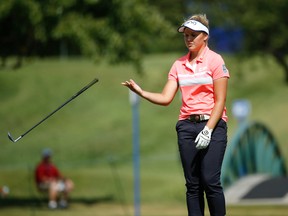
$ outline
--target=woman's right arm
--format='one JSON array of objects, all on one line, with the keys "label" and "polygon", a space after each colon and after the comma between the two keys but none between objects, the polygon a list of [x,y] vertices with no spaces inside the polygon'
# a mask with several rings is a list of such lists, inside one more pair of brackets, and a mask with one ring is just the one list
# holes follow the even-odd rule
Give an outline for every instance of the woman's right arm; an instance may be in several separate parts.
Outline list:
[{"label": "woman's right arm", "polygon": [[160,105],[166,106],[170,104],[172,101],[178,89],[178,85],[176,81],[172,80],[168,80],[163,89],[161,93],[155,93],[142,90],[142,88],[136,83],[131,79],[128,81],[126,81],[122,83],[122,85],[127,86],[130,90],[134,92],[143,98],[155,104]]}]

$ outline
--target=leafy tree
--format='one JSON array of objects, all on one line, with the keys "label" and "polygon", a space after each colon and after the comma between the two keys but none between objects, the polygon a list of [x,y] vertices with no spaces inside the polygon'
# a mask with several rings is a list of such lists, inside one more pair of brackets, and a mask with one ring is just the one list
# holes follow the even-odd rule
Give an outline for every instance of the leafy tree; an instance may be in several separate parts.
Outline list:
[{"label": "leafy tree", "polygon": [[[184,20],[186,17],[186,0],[156,0],[158,1],[152,0],[147,0],[150,6],[151,5],[152,5],[157,8],[157,9],[165,19],[173,25],[173,29],[174,33],[172,40],[171,37],[167,37],[167,40],[165,37],[157,38],[154,39],[157,45],[156,47],[154,43],[153,46],[148,49],[152,52],[166,52],[180,50],[184,49],[186,50],[185,46],[183,46],[183,41],[179,39],[179,34],[176,33],[176,31],[179,26]],[[170,42],[173,41],[173,43]]]},{"label": "leafy tree", "polygon": [[37,41],[45,41],[45,35],[43,31],[42,23],[42,15],[40,11],[39,4],[32,0],[7,0],[1,1],[0,8],[0,53],[2,60],[2,66],[5,66],[5,61],[8,56],[14,55],[18,55],[17,61],[15,67],[21,66],[21,60],[24,55],[30,53],[34,42]]},{"label": "leafy tree", "polygon": [[209,15],[217,24],[229,28],[242,27],[244,37],[242,53],[249,57],[251,55],[258,54],[262,54],[266,56],[273,56],[276,61],[281,65],[285,73],[285,81],[288,85],[288,63],[286,59],[288,50],[288,21],[286,13],[287,13],[288,7],[287,1],[283,0],[239,0],[235,1],[225,0],[219,0],[215,1],[211,0],[207,0],[204,6],[199,0],[195,0],[198,9],[208,11]]},{"label": "leafy tree", "polygon": [[140,0],[105,0],[93,1],[89,0],[89,7],[82,7],[82,13],[79,13],[80,4],[75,8],[68,8],[53,33],[56,38],[63,38],[78,44],[82,52],[88,55],[93,55],[95,59],[98,57],[107,56],[112,64],[121,62],[132,61],[138,70],[141,71],[141,63],[142,54],[149,44],[153,43],[153,37],[164,35],[171,35],[171,24],[164,19],[157,10]]},{"label": "leafy tree", "polygon": [[[0,4],[1,46],[6,48],[0,53],[3,58],[10,55],[18,55],[22,51],[20,56],[32,53],[39,55],[54,54],[56,49],[63,45],[68,51],[77,54],[81,54],[98,59],[104,57],[108,59],[111,63],[128,62],[132,62],[139,72],[142,70],[141,65],[142,54],[153,41],[153,37],[166,36],[172,35],[172,28],[170,23],[164,19],[156,9],[148,4],[145,0],[40,0],[8,0]],[[9,50],[11,45],[14,50]]]}]

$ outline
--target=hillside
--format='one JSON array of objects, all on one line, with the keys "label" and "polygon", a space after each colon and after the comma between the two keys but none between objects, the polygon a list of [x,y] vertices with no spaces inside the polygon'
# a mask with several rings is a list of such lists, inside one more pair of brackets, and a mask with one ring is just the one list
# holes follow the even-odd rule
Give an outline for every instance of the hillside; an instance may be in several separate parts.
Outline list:
[{"label": "hillside", "polygon": [[[77,196],[104,195],[113,191],[108,183],[113,184],[113,172],[119,172],[129,200],[133,196],[131,191],[132,173],[132,115],[129,100],[128,90],[119,84],[124,80],[133,78],[145,89],[160,91],[166,81],[168,71],[177,54],[149,55],[144,61],[146,73],[140,76],[136,74],[131,66],[127,65],[110,66],[105,63],[94,63],[85,59],[75,59],[61,60],[57,59],[35,60],[26,63],[25,67],[15,71],[7,69],[0,70],[0,98],[1,102],[0,113],[0,142],[1,146],[0,157],[0,169],[3,174],[0,178],[0,184],[7,184],[17,173],[18,178],[11,182],[15,195],[27,195],[27,187],[31,182],[27,181],[34,166],[39,160],[41,150],[45,147],[50,147],[55,154],[54,160],[63,170],[74,178],[78,186],[75,192]],[[145,101],[140,101],[140,110],[141,176],[144,201],[167,200],[183,201],[183,186],[182,171],[178,158],[175,127],[180,105],[180,100],[178,96],[169,107],[161,107],[153,105]],[[233,100],[241,98],[249,99],[252,105],[252,113],[250,120],[260,121],[268,126],[279,141],[283,154],[288,157],[287,137],[287,118],[285,114],[288,109],[288,87],[284,85],[282,70],[272,61],[263,61],[257,57],[245,62],[240,62],[232,57],[226,56],[225,60],[231,75],[227,105],[230,117],[229,124],[229,137],[232,137],[237,127],[237,123],[231,115],[231,107]],[[63,103],[95,77],[99,78],[100,81],[28,134],[17,143],[13,143],[6,138],[8,130],[16,138],[22,134]],[[95,184],[103,186],[94,191],[88,189]],[[15,186],[24,181],[25,189]],[[112,167],[112,162],[116,163],[118,168]],[[150,192],[144,189],[150,187]]]}]

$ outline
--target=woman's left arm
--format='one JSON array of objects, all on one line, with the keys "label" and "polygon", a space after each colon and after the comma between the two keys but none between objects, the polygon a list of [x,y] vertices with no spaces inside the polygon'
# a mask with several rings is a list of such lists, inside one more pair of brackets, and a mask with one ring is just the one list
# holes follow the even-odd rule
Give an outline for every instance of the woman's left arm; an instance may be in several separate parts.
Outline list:
[{"label": "woman's left arm", "polygon": [[223,77],[213,81],[214,89],[214,96],[215,104],[210,117],[206,125],[209,129],[214,129],[216,125],[222,116],[226,101],[227,90],[228,86],[228,79],[227,77]]}]

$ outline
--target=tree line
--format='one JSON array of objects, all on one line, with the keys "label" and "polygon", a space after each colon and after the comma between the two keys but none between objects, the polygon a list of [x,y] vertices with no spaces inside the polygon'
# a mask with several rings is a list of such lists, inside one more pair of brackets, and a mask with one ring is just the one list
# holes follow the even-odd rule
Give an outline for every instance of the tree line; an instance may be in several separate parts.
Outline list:
[{"label": "tree line", "polygon": [[224,0],[208,0],[204,2],[200,0],[156,0],[31,0],[6,0],[0,2],[0,47],[1,65],[5,66],[6,59],[11,56],[17,56],[15,67],[21,66],[23,57],[27,56],[80,55],[88,56],[95,60],[105,58],[111,63],[128,62],[133,64],[138,72],[142,70],[141,61],[143,54],[149,52],[174,51],[183,48],[182,40],[174,40],[177,34],[176,30],[179,24],[190,15],[196,13],[206,13],[211,23],[210,29],[221,27],[227,30],[226,38],[232,37],[230,30],[237,28],[243,32],[243,36],[238,54],[247,57],[257,54],[274,58],[285,71],[285,81],[288,85],[288,62],[286,61],[288,48],[288,22],[286,14],[288,6],[285,0],[240,0],[236,1]]},{"label": "tree line", "polygon": [[[110,63],[129,62],[135,66],[137,71],[141,71],[141,61],[142,55],[155,45],[155,40],[161,41],[173,36],[174,29],[170,20],[166,19],[151,2],[143,0],[6,0],[0,2],[0,53],[2,66],[5,66],[6,60],[9,56],[17,56],[17,61],[15,67],[21,67],[23,57],[28,56],[33,56],[70,55],[83,55],[88,56],[96,60],[103,58],[108,59]],[[177,14],[182,14],[178,10]]]}]

